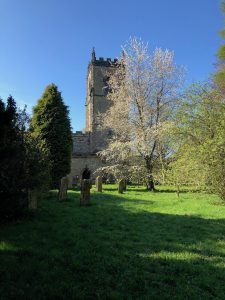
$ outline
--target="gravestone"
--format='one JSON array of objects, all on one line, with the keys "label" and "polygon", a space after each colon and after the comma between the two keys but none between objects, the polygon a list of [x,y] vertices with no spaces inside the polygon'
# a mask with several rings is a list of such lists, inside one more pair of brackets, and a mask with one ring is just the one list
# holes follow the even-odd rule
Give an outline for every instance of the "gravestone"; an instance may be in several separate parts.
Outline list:
[{"label": "gravestone", "polygon": [[37,210],[37,206],[38,192],[37,190],[29,190],[28,193],[28,209],[32,211]]},{"label": "gravestone", "polygon": [[96,179],[95,184],[96,182],[96,191],[98,192],[102,192],[102,177],[101,176],[97,176]]},{"label": "gravestone", "polygon": [[91,186],[92,188],[91,181],[88,179],[84,179],[81,181],[81,185],[80,202],[80,206],[85,206],[89,204],[90,200],[90,192]]},{"label": "gravestone", "polygon": [[118,193],[123,193],[124,189],[124,179],[121,179],[118,184]]},{"label": "gravestone", "polygon": [[60,184],[59,197],[59,201],[62,201],[67,198],[67,192],[69,181],[68,177],[66,176],[62,178]]}]

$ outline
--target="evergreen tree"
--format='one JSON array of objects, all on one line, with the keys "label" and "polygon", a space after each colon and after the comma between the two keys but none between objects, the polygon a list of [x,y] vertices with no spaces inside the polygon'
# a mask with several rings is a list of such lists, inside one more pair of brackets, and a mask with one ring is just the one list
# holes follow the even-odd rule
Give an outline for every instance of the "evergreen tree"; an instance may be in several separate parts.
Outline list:
[{"label": "evergreen tree", "polygon": [[23,213],[27,206],[27,195],[24,187],[25,179],[25,154],[24,135],[20,127],[20,123],[19,121],[21,116],[17,109],[15,100],[10,96],[7,100],[7,104],[6,106],[2,100],[0,100],[0,172],[0,215],[2,219],[16,217]]},{"label": "evergreen tree", "polygon": [[50,168],[51,184],[52,188],[58,188],[60,179],[70,172],[70,168],[72,147],[72,135],[68,107],[64,103],[60,92],[55,84],[49,84],[46,88],[42,96],[38,101],[37,105],[34,109],[30,128],[33,136],[39,139],[41,144],[41,148],[49,155]]},{"label": "evergreen tree", "polygon": [[27,130],[30,119],[26,112],[26,107],[22,110],[18,109],[15,100],[10,96],[7,100],[6,105],[0,98],[0,220],[13,219],[23,216],[27,212],[29,203],[29,196],[34,191],[38,192],[39,194],[46,191],[49,187],[49,170],[47,165],[48,158],[41,148],[38,137],[34,137]]}]

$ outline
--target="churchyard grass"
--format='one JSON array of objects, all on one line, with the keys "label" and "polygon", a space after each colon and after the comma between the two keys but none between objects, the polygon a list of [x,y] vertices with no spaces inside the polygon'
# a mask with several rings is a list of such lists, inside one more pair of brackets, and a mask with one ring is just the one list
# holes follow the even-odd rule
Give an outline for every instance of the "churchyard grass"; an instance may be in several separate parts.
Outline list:
[{"label": "churchyard grass", "polygon": [[95,187],[92,188],[90,205],[85,207],[79,207],[79,191],[69,191],[67,200],[63,202],[58,202],[56,191],[52,191],[48,197],[42,199],[38,211],[33,215],[23,220],[0,225],[0,299],[135,299],[225,299],[225,207],[216,196],[184,190],[177,199],[176,192],[168,187],[160,187],[158,192],[148,192],[142,187],[129,186],[124,194],[118,194],[117,185],[103,185],[103,193],[95,193]]}]

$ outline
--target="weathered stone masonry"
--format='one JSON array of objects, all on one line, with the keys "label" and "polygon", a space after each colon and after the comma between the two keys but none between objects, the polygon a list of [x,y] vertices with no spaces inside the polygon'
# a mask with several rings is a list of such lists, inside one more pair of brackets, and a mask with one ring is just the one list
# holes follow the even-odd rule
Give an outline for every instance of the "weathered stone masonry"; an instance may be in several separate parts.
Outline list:
[{"label": "weathered stone masonry", "polygon": [[70,185],[77,184],[83,176],[83,172],[87,169],[93,182],[99,174],[95,173],[96,170],[103,165],[96,153],[106,147],[109,134],[106,130],[100,130],[98,126],[98,115],[104,113],[108,110],[110,103],[107,97],[108,88],[107,83],[109,76],[115,68],[117,58],[112,61],[109,57],[105,60],[101,57],[96,59],[94,48],[92,54],[92,59],[88,66],[87,84],[86,107],[86,125],[85,132],[78,131],[73,134],[73,150],[71,166],[71,172],[69,176],[70,180]]}]

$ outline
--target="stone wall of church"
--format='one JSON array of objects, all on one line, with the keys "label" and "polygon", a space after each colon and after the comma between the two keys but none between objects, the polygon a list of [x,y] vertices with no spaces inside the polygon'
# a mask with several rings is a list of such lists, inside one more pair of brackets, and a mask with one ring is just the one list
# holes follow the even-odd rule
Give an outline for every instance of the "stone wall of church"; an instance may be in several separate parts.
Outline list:
[{"label": "stone wall of church", "polygon": [[107,144],[107,140],[110,135],[108,129],[102,130],[99,126],[99,116],[105,113],[110,107],[111,103],[107,97],[108,89],[108,84],[109,76],[115,71],[116,59],[113,62],[109,57],[105,60],[102,58],[96,59],[90,63],[88,67],[87,86],[86,111],[86,132],[91,132],[91,137],[90,141],[91,145],[91,152],[95,153],[105,148]]},{"label": "stone wall of church", "polygon": [[100,173],[94,172],[99,168],[103,166],[103,165],[100,159],[95,155],[86,155],[81,156],[74,156],[72,157],[71,166],[71,172],[69,176],[70,187],[71,186],[79,183],[82,177],[82,174],[86,167],[90,171],[91,179],[93,182],[94,184],[95,180],[95,179]]},{"label": "stone wall of church", "polygon": [[117,61],[117,58],[112,61],[109,57],[105,60],[102,58],[96,59],[94,51],[92,54],[92,60],[88,66],[87,86],[86,107],[86,128],[85,133],[78,131],[73,134],[73,152],[71,166],[71,172],[69,176],[70,180],[70,186],[78,184],[82,178],[82,174],[86,168],[91,175],[91,179],[94,181],[99,174],[95,173],[97,169],[104,165],[96,154],[99,151],[105,149],[109,137],[110,139],[110,133],[108,129],[103,130],[98,127],[98,116],[105,113],[110,108],[110,102],[107,98],[108,87],[107,83],[110,75],[114,72]]},{"label": "stone wall of church", "polygon": [[90,133],[82,133],[81,131],[77,131],[77,132],[73,134],[73,155],[77,155],[90,154],[91,152],[91,140]]}]

